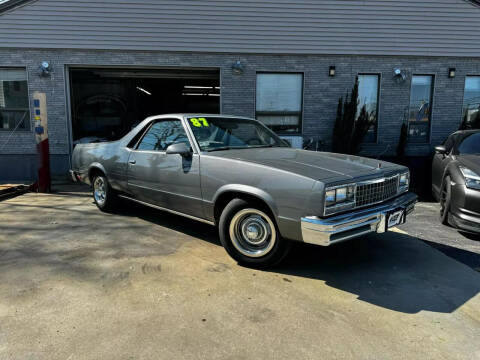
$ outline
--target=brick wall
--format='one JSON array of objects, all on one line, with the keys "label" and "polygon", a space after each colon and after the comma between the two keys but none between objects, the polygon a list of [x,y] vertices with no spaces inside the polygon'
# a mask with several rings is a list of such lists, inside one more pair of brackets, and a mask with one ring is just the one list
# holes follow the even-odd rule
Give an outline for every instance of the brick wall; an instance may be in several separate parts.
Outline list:
[{"label": "brick wall", "polygon": [[[70,128],[67,117],[66,98],[66,65],[189,67],[216,67],[221,69],[221,104],[223,113],[253,117],[255,113],[255,84],[257,71],[276,71],[303,72],[305,77],[303,135],[330,141],[338,98],[351,89],[357,73],[381,73],[378,136],[378,143],[364,146],[364,154],[394,155],[402,121],[409,102],[411,74],[435,74],[435,83],[431,143],[424,145],[408,145],[407,155],[428,155],[435,144],[440,143],[448,134],[457,129],[461,119],[465,75],[480,75],[480,58],[413,57],[371,56],[255,55],[126,51],[33,50],[11,49],[0,49],[0,67],[18,66],[27,68],[30,95],[35,91],[46,92],[49,120],[49,137],[53,172],[61,172],[68,168],[68,156],[70,149]],[[29,155],[33,159],[35,155],[35,144],[33,131],[17,131],[6,144],[9,133],[0,130],[0,179],[22,177],[32,173],[31,162],[18,162],[14,160]],[[38,67],[43,60],[49,61],[53,68],[52,76],[45,78],[37,75]],[[393,78],[393,70],[396,66],[407,72],[407,81],[398,85]],[[230,69],[235,60],[240,60],[246,69],[242,75],[234,75]],[[457,76],[451,80],[447,75],[449,66],[457,68]],[[330,65],[336,66],[336,77],[328,77],[328,69]]]}]

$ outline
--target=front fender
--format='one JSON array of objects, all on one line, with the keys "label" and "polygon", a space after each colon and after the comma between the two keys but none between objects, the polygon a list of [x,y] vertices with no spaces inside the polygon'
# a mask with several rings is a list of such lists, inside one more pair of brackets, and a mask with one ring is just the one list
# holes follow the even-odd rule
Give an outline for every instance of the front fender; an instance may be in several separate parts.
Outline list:
[{"label": "front fender", "polygon": [[270,194],[263,190],[252,186],[241,184],[227,184],[222,186],[218,189],[214,195],[212,203],[215,204],[219,197],[223,194],[230,192],[234,192],[243,193],[249,195],[254,196],[260,199],[266,203],[269,207],[275,217],[278,217],[278,209],[276,204],[273,198]]},{"label": "front fender", "polygon": [[[450,177],[452,182],[456,184],[460,184],[463,185],[465,184],[465,180],[459,168],[460,164],[456,161],[453,161],[449,163],[445,169],[443,176],[443,180],[447,176],[447,173]],[[443,181],[442,182],[442,187],[443,185]]]}]

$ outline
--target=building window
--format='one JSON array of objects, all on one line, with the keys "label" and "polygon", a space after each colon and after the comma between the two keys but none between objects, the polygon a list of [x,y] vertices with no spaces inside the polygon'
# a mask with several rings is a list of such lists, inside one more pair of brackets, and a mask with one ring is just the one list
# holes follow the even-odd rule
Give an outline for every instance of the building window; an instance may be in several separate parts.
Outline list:
[{"label": "building window", "polygon": [[375,143],[377,140],[378,101],[379,99],[379,84],[380,76],[377,74],[358,74],[358,92],[357,119],[361,116],[363,108],[366,112],[366,115],[371,125],[370,126],[362,142],[369,143]]},{"label": "building window", "polygon": [[480,76],[466,76],[463,106],[463,124],[465,128],[475,128],[480,127]]},{"label": "building window", "polygon": [[301,128],[302,114],[303,74],[295,73],[257,73],[256,98],[256,118],[274,131],[281,133],[301,133]]},{"label": "building window", "polygon": [[432,103],[434,83],[434,77],[431,75],[413,75],[411,89],[409,111],[409,118],[408,141],[412,143],[429,143],[430,127],[432,108]]},{"label": "building window", "polygon": [[25,130],[29,129],[29,120],[30,116],[26,73],[25,69],[14,69],[0,68],[0,130],[6,130],[21,129]]}]

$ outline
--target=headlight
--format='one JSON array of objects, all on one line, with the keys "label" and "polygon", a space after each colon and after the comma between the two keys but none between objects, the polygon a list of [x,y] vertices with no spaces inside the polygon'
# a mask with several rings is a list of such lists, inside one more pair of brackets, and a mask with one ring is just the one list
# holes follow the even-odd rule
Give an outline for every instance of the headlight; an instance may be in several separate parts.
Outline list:
[{"label": "headlight", "polygon": [[408,172],[406,173],[400,174],[399,181],[399,191],[407,191],[409,187],[410,175],[410,173]]},{"label": "headlight", "polygon": [[346,201],[347,198],[348,188],[344,187],[345,188],[338,188],[336,191],[336,202],[342,202]]},{"label": "headlight", "polygon": [[351,184],[349,185],[341,186],[329,188],[326,189],[325,198],[325,214],[331,213],[327,210],[336,207],[348,208],[354,206],[355,196],[355,185]]},{"label": "headlight", "polygon": [[326,206],[330,206],[335,204],[336,195],[336,191],[334,190],[330,190],[326,192],[326,195],[325,200]]},{"label": "headlight", "polygon": [[459,167],[465,179],[465,183],[467,187],[473,189],[480,190],[480,176],[471,170],[467,168],[463,167]]}]

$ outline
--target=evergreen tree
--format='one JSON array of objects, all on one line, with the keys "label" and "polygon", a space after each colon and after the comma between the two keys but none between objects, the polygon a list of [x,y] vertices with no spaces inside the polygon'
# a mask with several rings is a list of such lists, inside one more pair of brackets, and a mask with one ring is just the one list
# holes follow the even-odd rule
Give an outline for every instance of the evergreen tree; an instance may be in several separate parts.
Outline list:
[{"label": "evergreen tree", "polygon": [[373,122],[370,119],[370,115],[365,106],[363,106],[357,119],[358,97],[358,77],[350,94],[345,94],[345,101],[340,97],[337,108],[337,113],[333,131],[332,142],[332,149],[334,152],[350,154],[358,154],[361,149],[361,144],[364,138]]}]

